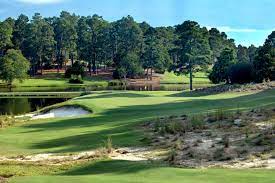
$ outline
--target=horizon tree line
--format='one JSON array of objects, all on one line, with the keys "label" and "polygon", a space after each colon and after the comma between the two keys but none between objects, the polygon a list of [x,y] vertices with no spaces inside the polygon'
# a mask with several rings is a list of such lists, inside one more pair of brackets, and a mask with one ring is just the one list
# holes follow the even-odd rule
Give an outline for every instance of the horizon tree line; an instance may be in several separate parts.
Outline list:
[{"label": "horizon tree line", "polygon": [[[99,67],[111,67],[114,69],[113,74],[114,78],[140,77],[146,73],[147,77],[152,76],[153,71],[162,73],[166,70],[173,71],[177,74],[189,74],[190,82],[190,89],[193,90],[192,83],[194,73],[201,71],[209,71],[213,69],[212,73],[223,71],[215,65],[220,62],[225,63],[230,61],[244,63],[250,63],[256,69],[255,73],[259,75],[263,74],[263,77],[259,77],[259,82],[267,79],[271,79],[274,69],[274,31],[270,36],[263,47],[258,48],[253,45],[247,48],[241,45],[236,46],[233,39],[229,39],[226,34],[215,28],[208,30],[197,23],[193,21],[186,21],[180,25],[165,27],[152,27],[147,22],[138,23],[130,16],[124,17],[119,20],[112,22],[108,22],[98,15],[88,16],[80,16],[64,11],[62,11],[59,17],[51,17],[43,18],[39,13],[35,13],[31,20],[23,14],[16,19],[8,18],[0,23],[0,57],[4,57],[9,49],[21,50],[23,56],[29,60],[30,64],[29,74],[33,76],[39,73],[43,75],[43,69],[47,69],[56,68],[58,72],[62,69],[67,70],[67,64],[69,60],[72,66],[75,61],[81,61],[86,63],[89,75],[97,74]],[[218,82],[229,81],[229,79],[217,79],[218,75],[210,74],[210,79],[214,82]],[[232,54],[234,58],[220,58],[227,55]]]}]

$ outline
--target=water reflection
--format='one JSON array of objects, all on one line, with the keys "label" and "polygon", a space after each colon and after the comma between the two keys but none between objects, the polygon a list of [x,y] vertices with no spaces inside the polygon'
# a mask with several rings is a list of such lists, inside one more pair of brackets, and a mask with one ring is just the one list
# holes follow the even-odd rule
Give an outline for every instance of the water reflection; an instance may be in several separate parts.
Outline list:
[{"label": "water reflection", "polygon": [[[18,87],[9,89],[7,88],[0,88],[0,92],[78,92],[93,91],[114,90],[123,90],[144,91],[179,91],[186,90],[190,87],[189,86],[188,84],[162,84],[154,85],[150,84],[146,85],[131,84],[126,86],[122,86],[120,85],[114,86],[79,86],[59,87]],[[199,88],[204,87],[207,85],[194,85],[194,88]]]},{"label": "water reflection", "polygon": [[52,105],[66,101],[69,99],[61,98],[0,98],[0,114],[2,115],[9,114],[13,114],[15,115],[28,113],[44,107]]}]

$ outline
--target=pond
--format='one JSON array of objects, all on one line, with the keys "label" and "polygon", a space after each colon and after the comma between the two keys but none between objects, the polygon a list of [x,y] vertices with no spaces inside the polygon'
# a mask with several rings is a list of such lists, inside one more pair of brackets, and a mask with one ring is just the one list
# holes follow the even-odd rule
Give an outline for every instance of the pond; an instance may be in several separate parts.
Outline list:
[{"label": "pond", "polygon": [[[0,87],[0,92],[77,92],[94,91],[115,90],[125,90],[124,86],[119,85],[117,86],[105,86],[107,87],[101,86],[76,86],[56,87],[17,87],[9,89],[10,88]],[[130,84],[126,86],[126,90],[141,91],[177,91],[188,90],[189,88],[189,84]],[[194,84],[194,89],[199,88],[211,86],[211,84]]]},{"label": "pond", "polygon": [[4,114],[11,115],[17,115],[24,114],[35,111],[44,107],[52,105],[66,101],[67,100],[69,100],[65,98],[0,98],[0,115],[6,115]]},{"label": "pond", "polygon": [[[120,85],[116,86],[109,86],[105,87],[99,86],[98,87],[92,86],[77,86],[55,87],[17,87],[9,89],[9,88],[0,87],[0,93],[3,92],[5,93],[14,92],[68,92],[68,97],[66,94],[65,97],[71,98],[69,92],[83,92],[92,91],[115,90],[122,90],[147,91],[177,91],[188,90],[189,86],[188,84],[153,84],[155,85],[150,84],[144,85],[146,84],[131,84],[125,87]],[[7,98],[0,98],[0,115],[6,114],[10,114],[17,115],[32,112],[45,107],[48,106],[63,102],[69,99],[65,98],[45,98],[44,99],[42,95],[40,99],[40,97],[31,98],[33,97]],[[210,84],[206,85],[198,84],[194,84],[194,88],[206,87]]]}]

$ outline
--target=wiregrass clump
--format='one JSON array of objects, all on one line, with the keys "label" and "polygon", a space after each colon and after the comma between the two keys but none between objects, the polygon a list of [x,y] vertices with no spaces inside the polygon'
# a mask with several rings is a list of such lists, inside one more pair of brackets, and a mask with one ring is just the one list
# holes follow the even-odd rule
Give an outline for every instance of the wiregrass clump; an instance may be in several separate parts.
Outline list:
[{"label": "wiregrass clump", "polygon": [[5,116],[0,116],[0,128],[5,128],[11,126],[12,126],[18,122],[19,122],[17,119],[16,120],[14,116],[3,115]]},{"label": "wiregrass clump", "polygon": [[104,147],[107,153],[109,154],[113,152],[113,145],[111,137],[109,136],[105,142],[104,143]]},{"label": "wiregrass clump", "polygon": [[153,123],[154,125],[154,132],[157,132],[162,135],[167,134],[183,134],[190,131],[197,130],[201,130],[206,128],[206,124],[203,118],[203,116],[199,115],[194,115],[187,118],[183,118],[172,116],[174,117],[163,118],[159,118]]}]

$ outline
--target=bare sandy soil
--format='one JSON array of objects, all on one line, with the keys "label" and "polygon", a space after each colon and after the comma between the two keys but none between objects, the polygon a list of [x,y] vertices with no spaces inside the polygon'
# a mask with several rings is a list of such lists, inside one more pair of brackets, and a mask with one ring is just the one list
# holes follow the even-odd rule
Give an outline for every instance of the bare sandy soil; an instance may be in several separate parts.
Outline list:
[{"label": "bare sandy soil", "polygon": [[103,152],[102,150],[88,151],[75,154],[67,155],[45,154],[41,154],[25,156],[9,157],[0,157],[0,162],[25,162],[38,163],[36,162],[54,165],[59,165],[68,162],[76,161],[86,159],[91,159],[100,158],[104,156],[105,157],[116,160],[138,161],[144,161],[155,158],[152,156],[154,151],[147,148],[137,148],[133,147],[131,148],[125,148],[115,149],[110,153]]},{"label": "bare sandy soil", "polygon": [[32,120],[40,119],[57,118],[73,117],[77,117],[90,114],[90,112],[83,109],[84,108],[78,107],[68,106],[64,106],[59,108],[53,109],[45,113],[33,114],[29,114],[20,116],[16,116],[16,118],[21,118],[28,117]]},{"label": "bare sandy soil", "polygon": [[[166,148],[168,152],[168,156],[167,161],[174,165],[184,167],[216,167],[239,168],[270,168],[275,169],[275,109],[265,110],[259,110],[261,109],[248,112],[229,115],[219,114],[221,119],[214,119],[218,116],[203,116],[200,120],[204,120],[204,122],[199,124],[197,119],[190,119],[186,116],[159,119],[154,122],[145,123],[145,129],[150,130],[148,132],[152,139],[152,146],[160,148]],[[197,126],[192,126],[192,123],[196,123]]]}]

